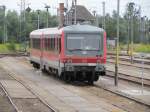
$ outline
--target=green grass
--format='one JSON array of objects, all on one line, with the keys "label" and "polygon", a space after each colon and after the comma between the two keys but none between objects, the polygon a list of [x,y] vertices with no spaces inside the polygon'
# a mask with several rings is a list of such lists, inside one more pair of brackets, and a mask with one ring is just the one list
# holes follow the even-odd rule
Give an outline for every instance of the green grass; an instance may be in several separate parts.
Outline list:
[{"label": "green grass", "polygon": [[0,53],[7,53],[11,51],[9,50],[6,44],[0,44]]},{"label": "green grass", "polygon": [[135,52],[139,52],[150,53],[150,44],[145,45],[143,44],[137,44],[134,46]]},{"label": "green grass", "polygon": [[11,43],[7,43],[5,44],[0,44],[0,53],[13,53],[19,51],[20,47],[20,45],[18,44]]},{"label": "green grass", "polygon": [[[150,44],[134,44],[134,52],[141,52],[146,53],[150,53]],[[126,51],[127,49],[127,45],[120,44],[120,51]],[[107,50],[115,53],[115,49],[109,49]]]}]

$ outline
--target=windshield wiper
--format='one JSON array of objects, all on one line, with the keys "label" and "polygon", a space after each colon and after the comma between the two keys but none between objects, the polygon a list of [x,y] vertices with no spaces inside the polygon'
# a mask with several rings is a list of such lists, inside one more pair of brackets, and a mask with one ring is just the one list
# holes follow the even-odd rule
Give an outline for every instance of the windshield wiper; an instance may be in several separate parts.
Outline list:
[{"label": "windshield wiper", "polygon": [[99,51],[99,49],[85,49],[85,51]]},{"label": "windshield wiper", "polygon": [[76,49],[67,49],[70,51],[77,51],[75,50],[83,51],[83,49],[78,48]]}]

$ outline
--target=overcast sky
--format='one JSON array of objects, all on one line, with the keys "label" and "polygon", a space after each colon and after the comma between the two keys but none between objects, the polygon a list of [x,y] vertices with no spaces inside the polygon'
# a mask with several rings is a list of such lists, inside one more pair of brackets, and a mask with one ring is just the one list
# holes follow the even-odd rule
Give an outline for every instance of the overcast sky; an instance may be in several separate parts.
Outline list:
[{"label": "overcast sky", "polygon": [[[85,5],[90,11],[95,10],[100,14],[102,14],[102,2],[105,1],[106,3],[106,13],[110,13],[114,10],[116,10],[117,6],[117,0],[77,0],[79,5]],[[63,2],[65,2],[65,0],[26,0],[26,2],[31,4],[30,7],[35,10],[38,9],[44,10],[44,3],[45,3],[51,6],[51,8],[50,12],[54,14],[56,14],[56,7],[58,7],[58,3]],[[148,16],[150,19],[150,0],[120,0],[121,4],[120,2],[121,10],[121,14],[122,16],[125,10],[125,7],[128,2],[134,2],[139,5],[141,5],[142,11],[142,15],[144,16]],[[19,9],[20,9],[18,5],[20,2],[20,0],[0,0],[0,5],[6,5],[7,9],[9,9],[14,10],[12,9],[19,11]],[[68,0],[70,4],[71,6],[71,0]]]}]

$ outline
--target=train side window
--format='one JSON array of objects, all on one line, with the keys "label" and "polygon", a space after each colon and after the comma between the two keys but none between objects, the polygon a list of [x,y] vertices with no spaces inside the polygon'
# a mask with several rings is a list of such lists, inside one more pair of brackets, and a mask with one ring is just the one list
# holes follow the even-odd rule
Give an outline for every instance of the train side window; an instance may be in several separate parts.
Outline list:
[{"label": "train side window", "polygon": [[52,52],[52,38],[50,38],[50,46]]},{"label": "train side window", "polygon": [[61,37],[59,35],[58,40],[58,44],[57,42],[58,46],[58,51],[60,54],[61,48]]},{"label": "train side window", "polygon": [[45,41],[45,46],[47,52],[48,49],[48,38],[46,38]]},{"label": "train side window", "polygon": [[34,39],[30,38],[30,48],[33,48],[33,40]]},{"label": "train side window", "polygon": [[52,38],[52,51],[54,51],[54,38]]},{"label": "train side window", "polygon": [[42,39],[44,40],[44,50],[47,50],[47,38]]},{"label": "train side window", "polygon": [[59,52],[61,52],[61,36],[59,39]]},{"label": "train side window", "polygon": [[37,41],[36,45],[37,47],[35,48],[40,49],[40,39],[36,39]]},{"label": "train side window", "polygon": [[40,49],[40,39],[36,39],[36,48],[39,49]]},{"label": "train side window", "polygon": [[33,43],[35,49],[36,47],[36,39],[33,39]]},{"label": "train side window", "polygon": [[50,50],[52,50],[52,38],[50,38]]},{"label": "train side window", "polygon": [[59,53],[59,37],[57,37],[57,50]]},{"label": "train side window", "polygon": [[39,39],[36,39],[36,48],[39,49]]},{"label": "train side window", "polygon": [[47,36],[47,52],[49,49],[49,38]]},{"label": "train side window", "polygon": [[55,51],[57,51],[57,45],[58,47],[57,42],[57,38],[58,38],[56,34],[55,39]]}]

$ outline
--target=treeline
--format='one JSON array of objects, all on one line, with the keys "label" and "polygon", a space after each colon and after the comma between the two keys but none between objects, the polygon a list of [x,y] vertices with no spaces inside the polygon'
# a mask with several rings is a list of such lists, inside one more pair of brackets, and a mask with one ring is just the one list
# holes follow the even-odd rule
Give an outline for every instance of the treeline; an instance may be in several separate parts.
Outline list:
[{"label": "treeline", "polygon": [[[19,14],[15,11],[7,11],[5,18],[4,15],[4,10],[2,9],[0,9],[0,43],[2,43],[4,41],[11,41],[22,42],[28,40],[30,32],[38,28],[38,12],[36,11],[26,11],[25,14],[25,18],[22,16],[21,15],[22,21],[20,21],[20,14]],[[125,43],[130,43],[131,39],[131,33],[132,27],[133,29],[133,41],[136,43],[145,43],[149,44],[150,42],[150,35],[149,31],[150,21],[149,22],[148,18],[144,17],[141,18],[140,13],[141,13],[139,8],[137,8],[135,4],[128,4],[126,7],[126,10],[123,16],[124,17],[120,17],[120,42]],[[113,39],[116,37],[117,25],[117,12],[115,11],[113,11],[112,15],[108,14],[107,13],[105,17],[106,25],[105,27],[106,29],[108,39]],[[39,18],[40,16],[40,28],[45,28],[47,25],[47,12],[45,11],[40,11]],[[48,15],[49,19],[49,27],[53,27],[58,26],[58,20],[57,16],[53,16],[49,13]],[[102,22],[104,18],[101,16],[99,16],[99,27],[102,27],[103,23],[104,22]],[[133,18],[133,23],[132,21]]]},{"label": "treeline", "polygon": [[[22,13],[22,16],[19,15],[17,11],[13,10],[14,11],[8,10],[5,16],[4,15],[4,10],[0,8],[0,43],[4,43],[2,42],[7,41],[23,42],[29,39],[29,35],[31,31],[38,29],[38,15],[37,11],[25,12],[25,19]],[[39,16],[40,17],[39,28],[45,28],[47,25],[47,12],[45,11],[40,11]],[[53,27],[58,26],[58,21],[56,16],[52,16],[49,12],[48,14],[49,22],[49,27]]]},{"label": "treeline", "polygon": [[[122,43],[128,44],[131,43],[132,32],[133,30],[133,39],[134,43],[150,44],[150,19],[147,19],[149,18],[145,16],[141,16],[141,11],[140,7],[137,7],[137,5],[133,3],[130,3],[126,5],[126,10],[123,16],[124,17],[120,17],[120,40],[118,40]],[[105,18],[106,24],[105,29],[106,27],[107,37],[107,38],[111,39],[115,39],[113,38],[117,37],[117,12],[115,11],[113,11],[112,15],[108,14],[106,14]],[[102,24],[104,18],[101,15],[99,18],[99,26],[101,27],[103,26],[103,22]]]}]

